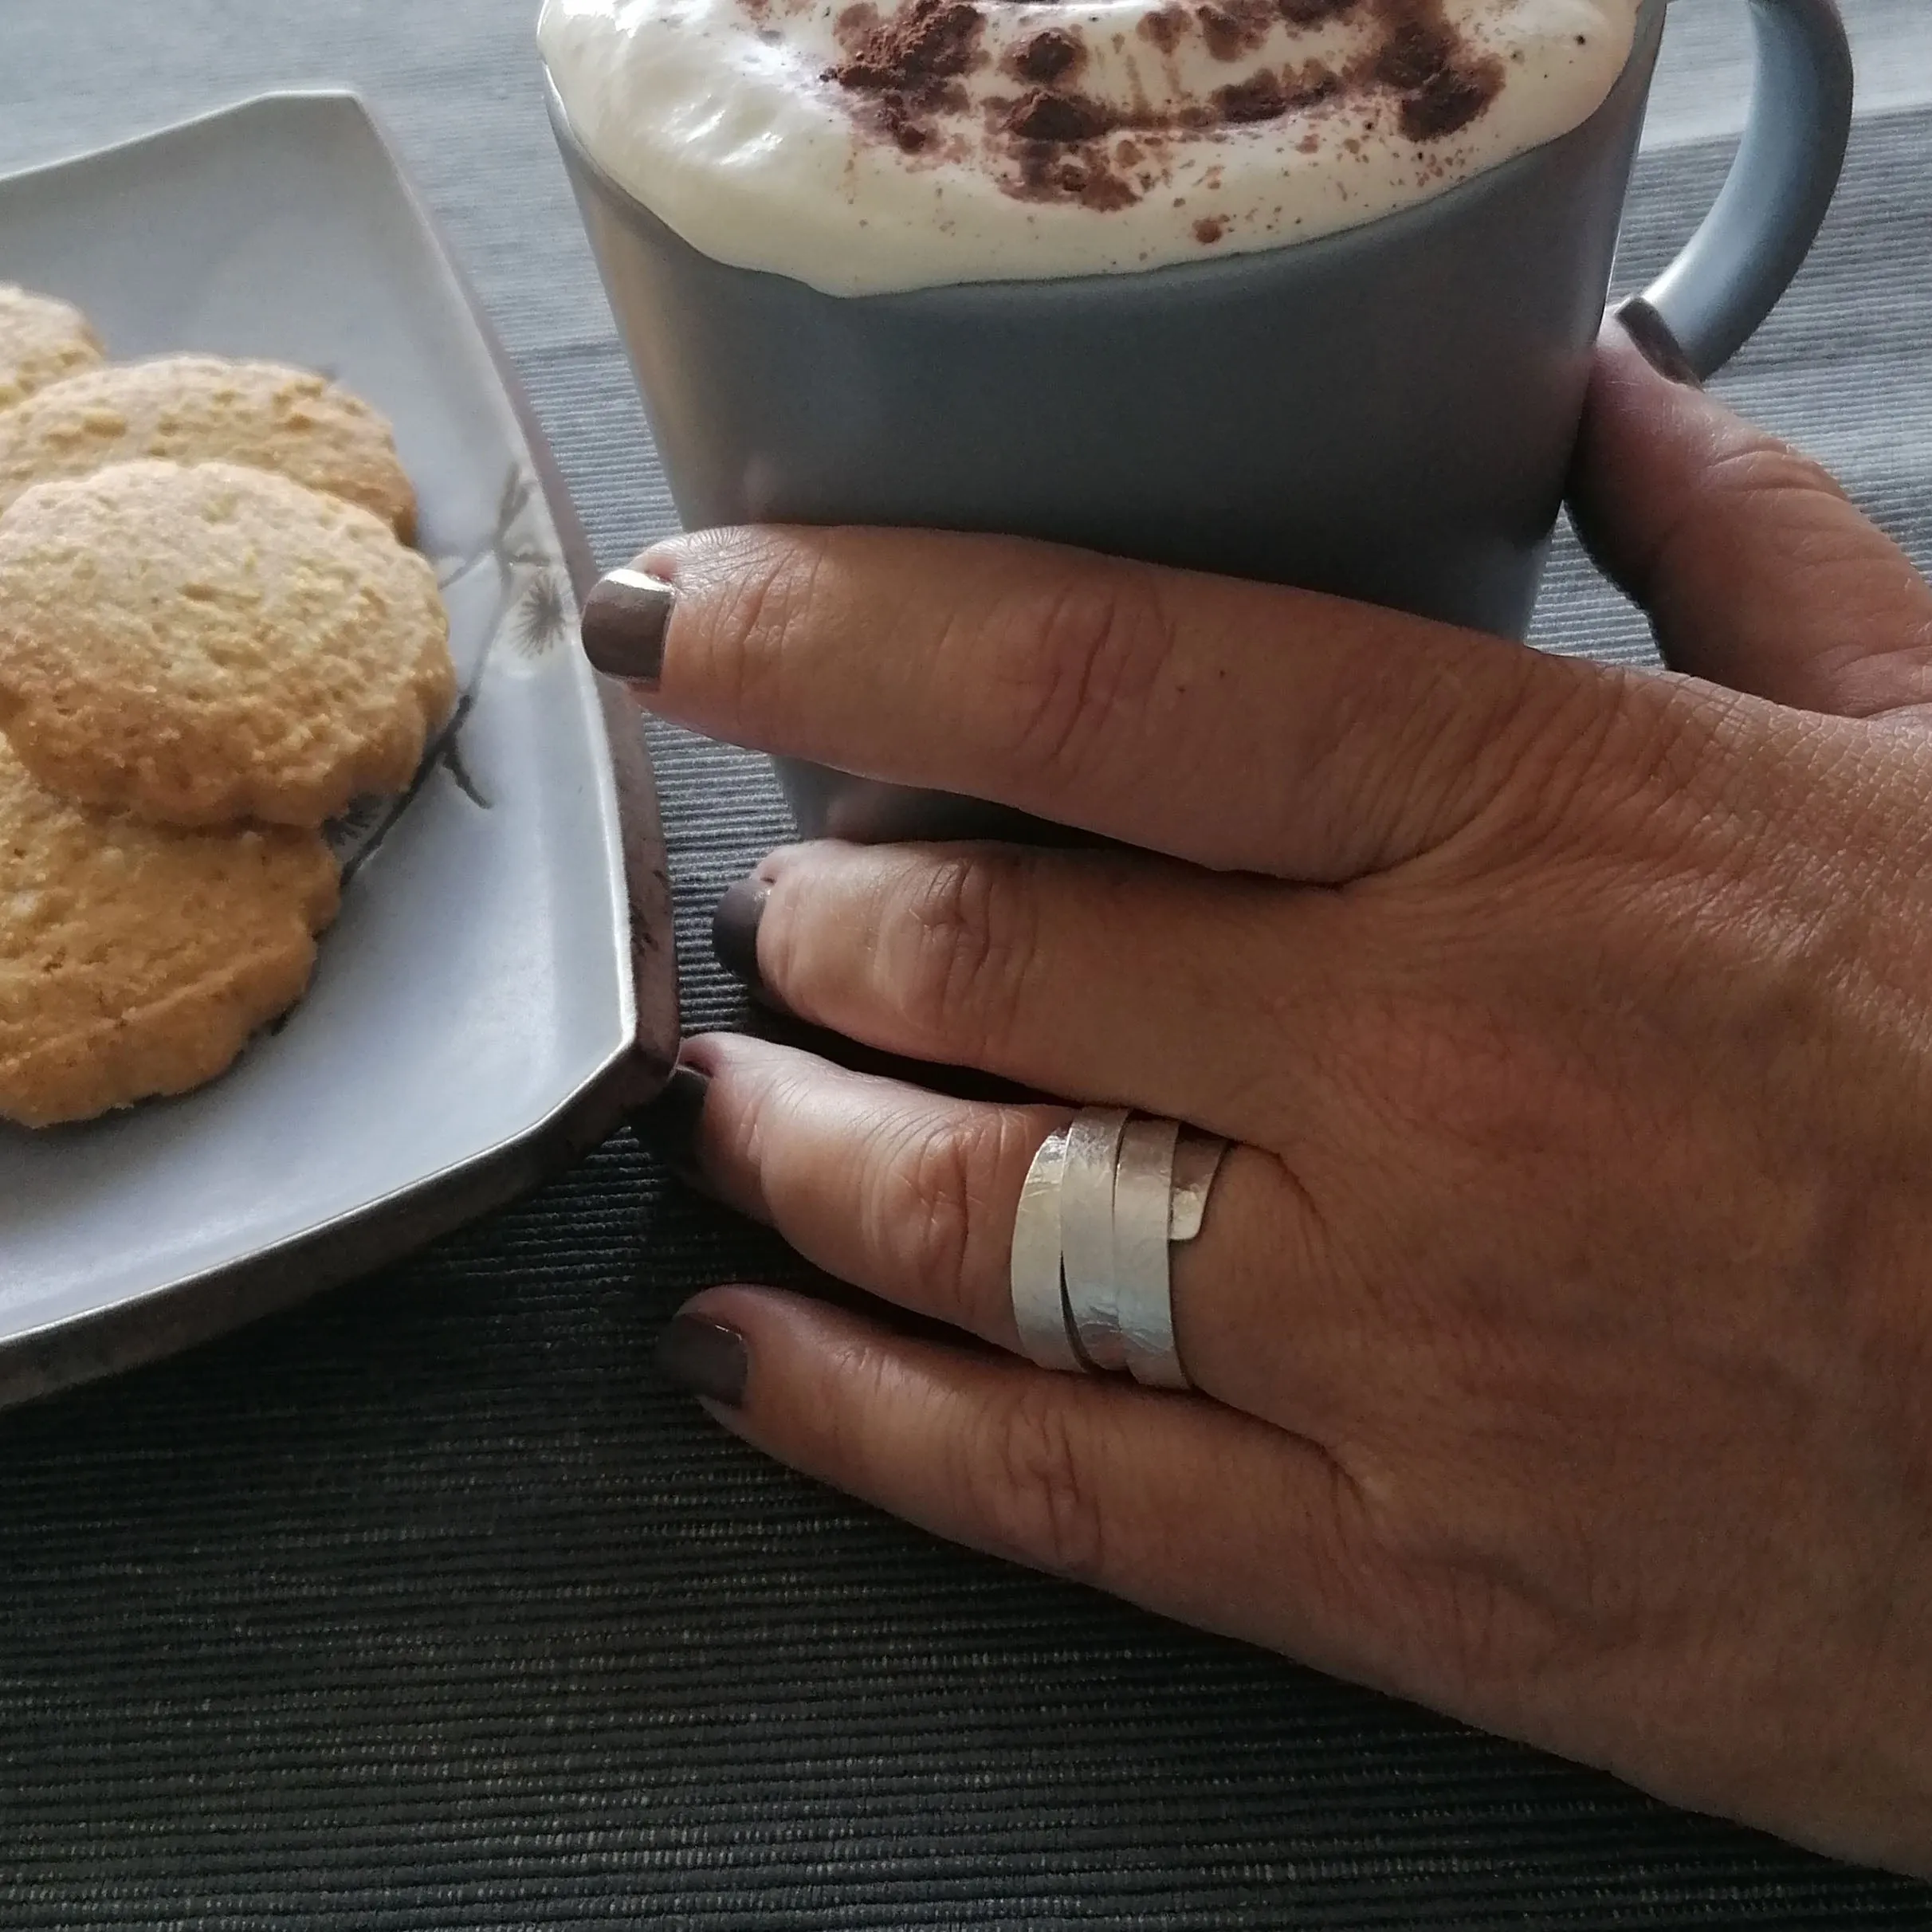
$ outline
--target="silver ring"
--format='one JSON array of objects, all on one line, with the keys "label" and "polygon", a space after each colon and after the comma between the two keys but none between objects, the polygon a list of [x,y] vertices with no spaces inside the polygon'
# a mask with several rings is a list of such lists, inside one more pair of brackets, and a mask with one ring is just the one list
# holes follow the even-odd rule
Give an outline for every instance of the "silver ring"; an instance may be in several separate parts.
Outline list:
[{"label": "silver ring", "polygon": [[1010,1274],[1013,1312],[1023,1352],[1038,1366],[1065,1372],[1080,1372],[1087,1366],[1075,1349],[1071,1338],[1062,1279],[1061,1190],[1068,1136],[1063,1129],[1050,1135],[1037,1151],[1022,1188],[1012,1240]]},{"label": "silver ring", "polygon": [[1120,1143],[1129,1116],[1125,1109],[1085,1109],[1077,1114],[1070,1128],[1061,1197],[1062,1259],[1066,1301],[1079,1353],[1093,1367],[1109,1371],[1125,1368],[1126,1356],[1116,1306],[1114,1176]]},{"label": "silver ring", "polygon": [[1188,1388],[1173,1337],[1171,1248],[1198,1235],[1227,1142],[1159,1117],[1133,1117],[1120,1109],[1085,1109],[1035,1150],[1016,1210],[1010,1264],[1012,1311],[1023,1353],[1039,1366],[1062,1371],[1125,1369],[1145,1386]]},{"label": "silver ring", "polygon": [[1172,1201],[1172,1170],[1180,1128],[1174,1120],[1140,1117],[1129,1122],[1122,1137],[1114,1180],[1114,1227],[1116,1310],[1126,1366],[1138,1382],[1149,1386],[1181,1388],[1188,1385],[1176,1353],[1172,1310],[1169,1231]]},{"label": "silver ring", "polygon": [[1200,1233],[1211,1190],[1228,1144],[1224,1139],[1183,1128],[1176,1148],[1173,1164],[1168,1239],[1176,1244],[1191,1240]]}]

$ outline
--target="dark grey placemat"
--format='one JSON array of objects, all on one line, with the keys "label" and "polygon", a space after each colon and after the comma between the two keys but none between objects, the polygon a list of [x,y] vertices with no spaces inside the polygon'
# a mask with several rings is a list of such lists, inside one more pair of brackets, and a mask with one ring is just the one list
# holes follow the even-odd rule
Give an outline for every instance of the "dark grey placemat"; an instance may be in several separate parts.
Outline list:
[{"label": "dark grey placemat", "polygon": [[[1932,1891],[1832,1866],[1730,1828],[1669,1813],[1616,1785],[1269,1659],[940,1546],[760,1464],[651,1380],[649,1341],[682,1294],[714,1278],[787,1271],[769,1244],[669,1185],[623,1137],[541,1196],[403,1267],[183,1360],[0,1419],[0,1922],[10,1926],[554,1925],[641,1918],[689,1927],[943,1925],[1423,1927],[1932,1925]],[[669,516],[530,84],[525,0],[0,0],[0,163],[47,155],[272,82],[353,80],[384,111],[522,366],[606,561]],[[1932,554],[1932,115],[1864,127],[1843,206],[1804,281],[1725,387],[1829,457],[1922,561]],[[658,745],[681,903],[689,1022],[715,1025],[739,1010],[699,941],[709,901],[780,831],[774,792],[752,761],[663,733]],[[1710,194],[1722,157],[1687,148],[1646,163],[1631,236],[1632,272],[1659,255]],[[1560,552],[1545,628],[1600,650],[1640,650],[1643,628]]]}]

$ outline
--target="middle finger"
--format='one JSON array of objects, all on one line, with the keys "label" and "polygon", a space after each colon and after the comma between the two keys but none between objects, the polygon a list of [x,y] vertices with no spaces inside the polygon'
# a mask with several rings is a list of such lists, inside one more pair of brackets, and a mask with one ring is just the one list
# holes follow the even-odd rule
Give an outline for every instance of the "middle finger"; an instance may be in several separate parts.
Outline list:
[{"label": "middle finger", "polygon": [[999,846],[862,846],[822,842],[778,850],[728,895],[717,915],[721,951],[764,997],[794,1015],[889,1054],[977,1070],[1078,1102],[1117,1105],[1183,1118],[1228,1137],[1274,1145],[1277,1129],[1306,1113],[1300,1083],[1313,1078],[1323,1055],[1310,1016],[1336,1006],[1342,946],[1333,895],[1121,854],[1075,854]]}]

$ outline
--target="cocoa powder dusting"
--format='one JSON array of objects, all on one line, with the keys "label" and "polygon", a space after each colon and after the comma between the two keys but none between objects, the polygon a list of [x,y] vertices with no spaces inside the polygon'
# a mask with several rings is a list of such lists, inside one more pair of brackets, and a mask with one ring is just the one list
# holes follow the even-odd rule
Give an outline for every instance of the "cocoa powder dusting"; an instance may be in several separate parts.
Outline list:
[{"label": "cocoa powder dusting", "polygon": [[1009,59],[1008,69],[1020,80],[1040,85],[1050,85],[1075,77],[1088,59],[1086,46],[1072,34],[1060,29],[1047,29],[1036,35]]},{"label": "cocoa powder dusting", "polygon": [[1007,132],[1025,140],[1054,143],[1070,143],[1094,140],[1112,132],[1117,122],[1112,112],[1101,104],[1081,96],[1035,90],[1011,108],[1003,119]]},{"label": "cocoa powder dusting", "polygon": [[1224,123],[1245,124],[1281,118],[1288,110],[1288,97],[1278,77],[1265,69],[1244,81],[1229,84],[1215,90],[1210,97]]},{"label": "cocoa powder dusting", "polygon": [[1291,69],[1284,76],[1263,69],[1248,80],[1215,89],[1211,98],[1223,121],[1235,125],[1278,119],[1289,112],[1311,107],[1340,92],[1342,84],[1340,77],[1317,61],[1299,73]]},{"label": "cocoa powder dusting", "polygon": [[1277,11],[1290,26],[1303,28],[1319,26],[1350,13],[1358,3],[1358,0],[1276,0]]},{"label": "cocoa powder dusting", "polygon": [[[1297,33],[1358,13],[1368,17],[1368,44],[1339,72],[1319,61],[1259,68],[1191,103],[1160,110],[1114,104],[1078,89],[1090,49],[1078,26],[1044,29],[1007,53],[1000,65],[1018,85],[1016,96],[984,100],[984,139],[1007,157],[999,175],[1004,190],[1023,200],[1069,201],[1101,211],[1130,206],[1155,183],[1165,140],[1274,120],[1345,96],[1358,98],[1370,116],[1392,109],[1404,135],[1420,147],[1459,132],[1484,112],[1503,86],[1502,62],[1470,44],[1450,22],[1440,0],[1172,0],[1141,17],[1135,31],[1165,57],[1194,34],[1212,59],[1227,62],[1251,58],[1284,23]],[[911,156],[938,150],[940,116],[971,112],[963,77],[985,65],[985,14],[974,0],[909,0],[888,16],[861,0],[836,21],[843,58],[823,77],[859,98],[864,121]],[[1194,225],[1204,247],[1223,238],[1226,220],[1213,216]],[[1154,172],[1131,177],[1153,147]],[[1320,144],[1312,130],[1295,144],[1312,153]],[[1113,135],[1134,136],[1108,151]],[[948,152],[960,152],[956,131]]]},{"label": "cocoa powder dusting", "polygon": [[1007,190],[1020,199],[1058,202],[1071,200],[1100,213],[1132,206],[1139,198],[1133,187],[1108,167],[1103,154],[1043,142],[1025,142],[1019,149],[1021,182]]},{"label": "cocoa powder dusting", "polygon": [[1143,17],[1137,26],[1137,33],[1153,44],[1162,54],[1171,54],[1178,45],[1188,27],[1188,16],[1179,5],[1167,5]]},{"label": "cocoa powder dusting", "polygon": [[1272,0],[1211,0],[1196,8],[1195,17],[1210,55],[1219,61],[1231,61],[1253,53],[1265,41],[1277,17]]},{"label": "cocoa powder dusting", "polygon": [[847,57],[822,77],[870,98],[880,128],[905,152],[918,154],[936,138],[932,120],[942,111],[960,112],[968,104],[959,79],[983,62],[984,17],[970,0],[909,0],[896,14],[883,20],[872,6],[848,7],[835,24]]},{"label": "cocoa powder dusting", "polygon": [[1420,144],[1459,132],[1485,111],[1502,88],[1504,76],[1501,61],[1471,48],[1446,18],[1443,0],[1375,0],[1381,29],[1378,43],[1368,57],[1365,77],[1370,84],[1402,96],[1398,116],[1404,135]]},{"label": "cocoa powder dusting", "polygon": [[1472,122],[1486,109],[1496,92],[1496,84],[1479,73],[1452,65],[1437,70],[1419,88],[1404,97],[1400,112],[1400,125],[1411,140],[1422,143],[1456,132]]}]

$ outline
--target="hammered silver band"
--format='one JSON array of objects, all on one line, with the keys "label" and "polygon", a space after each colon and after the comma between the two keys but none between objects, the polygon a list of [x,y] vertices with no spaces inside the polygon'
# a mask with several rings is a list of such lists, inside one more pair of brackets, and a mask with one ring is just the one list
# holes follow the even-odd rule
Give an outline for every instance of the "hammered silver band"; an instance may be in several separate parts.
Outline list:
[{"label": "hammered silver band", "polygon": [[1159,1117],[1130,1116],[1124,1109],[1082,1109],[1066,1131],[1050,1136],[1037,1152],[1022,1189],[1012,1241],[1011,1278],[1013,1313],[1023,1353],[1041,1367],[1066,1372],[1101,1370],[1129,1372],[1143,1385],[1168,1388],[1189,1387],[1175,1343],[1172,1298],[1171,1249],[1198,1235],[1226,1142]]},{"label": "hammered silver band", "polygon": [[1010,1265],[1012,1308],[1023,1353],[1040,1366],[1072,1372],[1086,1368],[1070,1339],[1062,1281],[1061,1189],[1067,1143],[1065,1131],[1050,1135],[1037,1152],[1023,1188],[1014,1230]]}]

